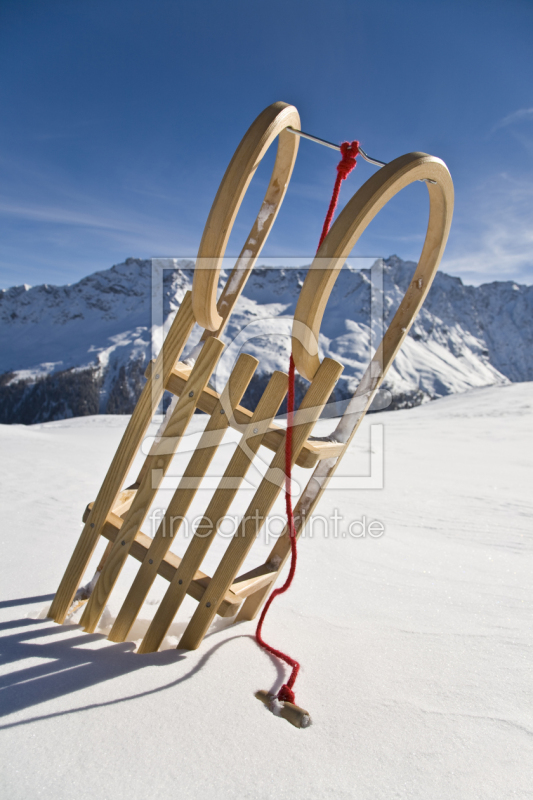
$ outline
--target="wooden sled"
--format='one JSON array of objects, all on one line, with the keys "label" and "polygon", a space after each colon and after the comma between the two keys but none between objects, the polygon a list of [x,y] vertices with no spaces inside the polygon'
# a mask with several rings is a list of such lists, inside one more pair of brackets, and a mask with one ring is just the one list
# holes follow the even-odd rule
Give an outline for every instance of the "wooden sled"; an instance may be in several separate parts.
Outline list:
[{"label": "wooden sled", "polygon": [[[261,112],[240,143],[221,182],[202,237],[191,292],[185,296],[157,358],[148,366],[146,383],[95,501],[88,506],[82,531],[47,616],[62,624],[76,602],[86,604],[79,624],[93,633],[128,556],[140,561],[139,569],[107,638],[114,642],[125,641],[157,574],[169,582],[168,588],[138,650],[139,654],[158,650],[187,593],[199,603],[179,642],[178,648],[198,648],[216,614],[239,621],[254,619],[279,576],[291,551],[287,528],[277,540],[266,562],[246,574],[238,574],[257,536],[257,519],[265,520],[284,485],[285,430],[274,422],[287,390],[287,374],[275,371],[255,409],[247,409],[240,403],[259,362],[250,355],[241,353],[220,395],[208,385],[225,347],[220,337],[267,238],[283,200],[292,172],[300,139],[286,128],[301,129],[296,108],[279,102]],[[300,535],[348,447],[427,295],[445,247],[453,212],[453,186],[447,167],[440,159],[419,152],[399,157],[379,170],[358,190],[338,216],[308,272],[297,303],[292,332],[292,350],[297,372],[311,383],[294,417],[292,462],[310,471],[310,478],[295,508],[296,532]],[[430,199],[429,222],[421,257],[407,291],[336,430],[326,441],[312,438],[313,429],[342,372],[343,364],[327,358],[320,363],[318,341],[321,323],[332,288],[345,261],[363,231],[382,207],[402,189],[416,180],[425,180]],[[241,440],[205,510],[208,532],[192,537],[182,559],[170,551],[171,536],[164,536],[173,518],[185,517],[202,480],[229,426],[241,432]],[[253,174],[273,140],[278,140],[275,164],[262,207],[217,303],[216,297],[220,268],[231,229]],[[273,451],[272,461],[212,577],[200,571],[207,552],[260,446]],[[196,409],[202,409],[210,418],[153,539],[140,529]],[[123,485],[165,389],[175,396],[135,483],[126,490]],[[108,547],[85,597],[78,589],[100,537],[108,539]],[[204,329],[195,358],[186,364],[180,360],[196,323]]]}]

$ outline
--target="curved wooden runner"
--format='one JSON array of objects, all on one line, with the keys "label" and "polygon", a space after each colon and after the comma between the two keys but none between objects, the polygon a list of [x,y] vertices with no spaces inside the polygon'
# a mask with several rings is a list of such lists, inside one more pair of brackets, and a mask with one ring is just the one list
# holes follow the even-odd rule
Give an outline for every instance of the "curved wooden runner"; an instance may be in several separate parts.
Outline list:
[{"label": "curved wooden runner", "polygon": [[[197,258],[193,282],[193,309],[197,322],[208,331],[213,331],[219,336],[270,232],[286,193],[296,158],[299,142],[298,137],[288,133],[285,129],[291,127],[300,130],[300,119],[297,111],[293,106],[280,102],[267,107],[253,123],[243,138],[228,167],[218,190],[203,233]],[[253,175],[270,146],[278,137],[278,150],[272,174],[261,208],[234,268],[228,279],[217,306],[216,296],[220,271],[228,240],[237,215]]]}]

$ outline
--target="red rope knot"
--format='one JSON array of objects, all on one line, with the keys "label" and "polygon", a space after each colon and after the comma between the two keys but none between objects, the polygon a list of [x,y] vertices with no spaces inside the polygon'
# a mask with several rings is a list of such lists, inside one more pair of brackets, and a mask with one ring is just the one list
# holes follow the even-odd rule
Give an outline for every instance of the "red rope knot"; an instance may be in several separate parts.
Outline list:
[{"label": "red rope knot", "polygon": [[340,147],[342,158],[337,167],[337,175],[329,207],[320,237],[318,249],[320,248],[329,231],[337,204],[342,183],[356,166],[356,157],[359,152],[359,141],[343,142]]},{"label": "red rope knot", "polygon": [[347,178],[347,177],[356,165],[356,158],[359,153],[359,141],[353,141],[352,143],[344,142],[340,145],[340,149],[342,156],[342,158],[337,167],[338,172],[343,180]]},{"label": "red rope knot", "polygon": [[278,699],[280,702],[287,701],[295,705],[295,695],[292,689],[286,684],[283,684],[278,694]]}]

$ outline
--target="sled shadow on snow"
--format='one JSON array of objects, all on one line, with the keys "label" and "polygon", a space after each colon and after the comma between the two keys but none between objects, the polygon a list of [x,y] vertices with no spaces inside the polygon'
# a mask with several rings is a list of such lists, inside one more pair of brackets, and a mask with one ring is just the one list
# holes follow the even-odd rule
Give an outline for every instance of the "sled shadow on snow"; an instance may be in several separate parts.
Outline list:
[{"label": "sled shadow on snow", "polygon": [[46,595],[41,595],[22,598],[12,599],[13,600],[0,601],[0,609],[14,607],[22,605],[42,603],[45,602],[50,602],[54,599],[54,594],[50,594]]},{"label": "sled shadow on snow", "polygon": [[[139,670],[151,666],[168,666],[186,660],[189,651],[173,649],[136,657],[134,653],[135,645],[132,641],[116,644],[108,642],[103,634],[87,634],[76,624],[57,625],[48,619],[20,618],[0,623],[0,665],[5,666],[37,658],[41,662],[0,676],[0,718]],[[223,646],[251,634],[238,634],[212,646],[188,672],[161,686],[123,697],[32,717],[0,725],[0,730],[97,708],[115,705],[162,692],[187,681],[202,669],[213,655]],[[51,600],[53,596],[36,597],[4,602],[0,608]],[[284,672],[278,663],[273,661],[278,672],[277,678],[281,682]],[[106,641],[106,646],[91,649],[91,643]],[[54,637],[53,641],[43,641],[47,637]],[[219,629],[211,632],[209,636],[219,633]],[[80,636],[72,636],[78,630]]]}]

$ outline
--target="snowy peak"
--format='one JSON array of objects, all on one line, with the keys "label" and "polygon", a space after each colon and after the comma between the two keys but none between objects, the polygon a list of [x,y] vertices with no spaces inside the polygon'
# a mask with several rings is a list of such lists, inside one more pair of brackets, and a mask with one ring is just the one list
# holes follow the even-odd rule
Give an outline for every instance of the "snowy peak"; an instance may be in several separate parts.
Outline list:
[{"label": "snowy peak", "polygon": [[[152,270],[152,261],[129,258],[123,263],[93,274],[70,286],[20,286],[0,291],[0,421],[28,423],[92,413],[130,413],[142,387],[145,365],[152,356],[152,293],[157,280],[156,294],[162,298],[161,316],[167,328],[187,290],[191,289],[194,262],[169,260],[159,276]],[[413,405],[429,399],[482,386],[533,379],[533,288],[509,282],[495,282],[478,287],[465,286],[460,279],[438,272],[428,298],[386,380],[394,406]],[[288,367],[290,322],[307,269],[276,269],[261,267],[254,270],[224,334],[227,345],[236,340],[261,361],[249,398],[252,402],[271,371]],[[321,353],[341,361],[346,367],[336,390],[338,398],[350,397],[371,355],[371,311],[377,294],[371,271],[347,266],[340,274],[331,295],[321,331]],[[389,323],[412,278],[415,264],[393,255],[383,263],[381,301],[385,326]]]},{"label": "snowy peak", "polygon": [[[59,286],[42,285],[33,287],[26,285],[0,290],[0,323],[13,324],[41,323],[45,316],[50,324],[65,324],[71,320],[88,318],[106,320],[117,319],[129,313],[139,313],[142,309],[150,307],[152,276],[152,261],[129,258],[124,262],[107,270],[94,273],[71,285]],[[165,313],[175,311],[185,292],[190,286],[194,262],[180,260],[176,262],[176,270],[163,270]]]}]

